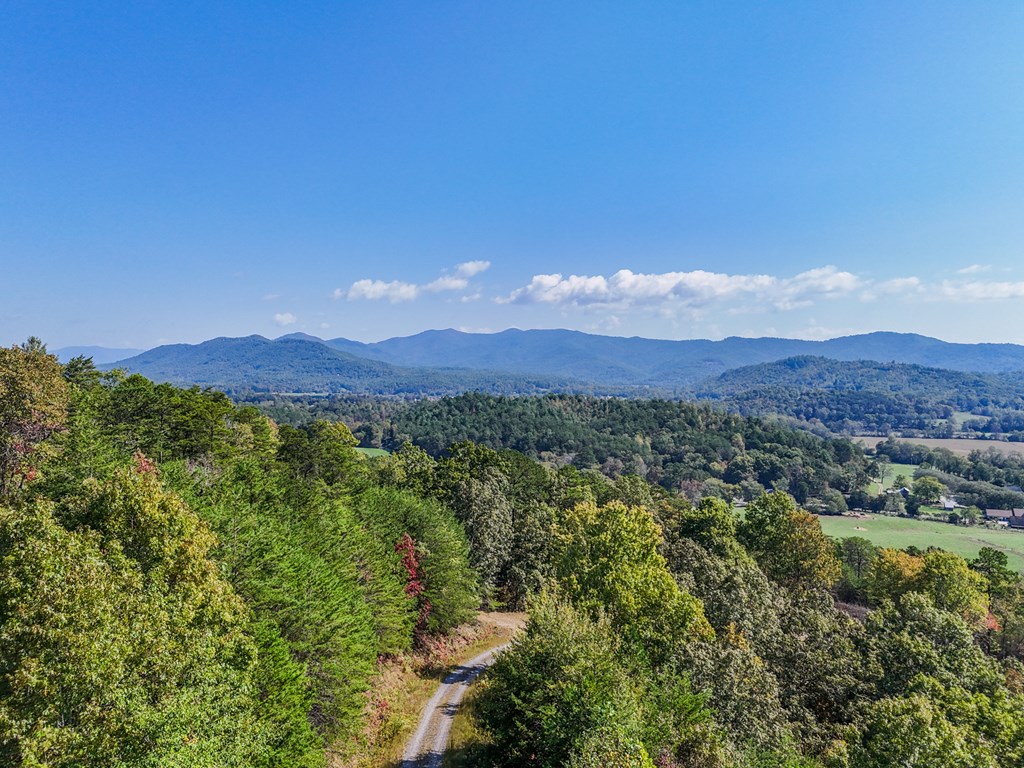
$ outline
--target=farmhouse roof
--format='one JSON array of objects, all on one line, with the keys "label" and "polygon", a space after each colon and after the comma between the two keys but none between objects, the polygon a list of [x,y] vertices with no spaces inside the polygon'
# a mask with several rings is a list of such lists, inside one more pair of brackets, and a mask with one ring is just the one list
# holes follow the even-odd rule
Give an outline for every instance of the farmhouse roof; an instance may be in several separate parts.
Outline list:
[{"label": "farmhouse roof", "polygon": [[1024,508],[1016,508],[1012,509],[985,509],[985,517],[992,519],[1009,519],[1018,520],[1024,523]]}]

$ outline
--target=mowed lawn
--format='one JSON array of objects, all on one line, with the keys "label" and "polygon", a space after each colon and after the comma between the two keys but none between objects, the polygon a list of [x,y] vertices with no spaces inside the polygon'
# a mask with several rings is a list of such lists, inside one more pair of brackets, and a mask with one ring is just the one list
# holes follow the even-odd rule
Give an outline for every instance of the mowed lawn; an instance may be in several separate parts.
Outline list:
[{"label": "mowed lawn", "polygon": [[823,530],[829,537],[842,538],[860,536],[881,547],[900,548],[915,546],[923,550],[930,546],[939,547],[969,559],[976,557],[981,547],[988,546],[1007,553],[1010,568],[1024,573],[1024,531],[955,526],[947,523],[874,515],[862,517],[844,516],[818,516]]}]

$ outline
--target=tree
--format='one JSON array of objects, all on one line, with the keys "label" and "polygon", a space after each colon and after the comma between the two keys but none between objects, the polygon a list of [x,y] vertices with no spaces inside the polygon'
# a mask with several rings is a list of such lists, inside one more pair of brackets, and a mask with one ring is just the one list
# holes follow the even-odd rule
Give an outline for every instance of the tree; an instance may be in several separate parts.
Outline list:
[{"label": "tree", "polygon": [[812,589],[831,587],[841,575],[841,568],[832,544],[822,531],[819,523],[814,516],[798,508],[793,498],[787,494],[777,492],[772,494],[766,494],[747,505],[745,518],[738,531],[739,537],[770,578],[793,587]]},{"label": "tree", "polygon": [[946,488],[940,481],[933,477],[925,475],[915,480],[913,486],[913,496],[922,504],[930,504],[938,501],[940,497],[946,493]]},{"label": "tree", "polygon": [[642,725],[639,719],[639,681],[633,681],[620,656],[618,634],[606,619],[593,619],[586,613],[546,595],[534,605],[526,630],[497,660],[482,685],[474,708],[482,728],[489,734],[495,746],[494,757],[498,766],[536,765],[542,768],[560,768],[575,759],[579,765],[596,765],[594,749],[618,759],[622,751],[634,751],[637,761],[623,765],[650,765],[640,741]]},{"label": "tree", "polygon": [[261,763],[269,738],[280,736],[259,713],[255,677],[256,651],[248,632],[248,609],[223,579],[208,554],[215,540],[203,524],[179,501],[162,492],[154,476],[120,474],[109,486],[93,486],[75,507],[57,512],[74,524],[70,531],[58,523],[51,504],[38,502],[0,511],[0,706],[0,763],[13,766],[147,765],[180,766],[220,765],[242,767]]},{"label": "tree", "polygon": [[885,600],[895,600],[916,587],[918,578],[924,568],[924,558],[899,550],[883,548],[878,551],[877,556],[872,562],[867,572],[866,581],[866,593],[876,606]]},{"label": "tree", "polygon": [[980,574],[970,569],[967,562],[956,554],[940,550],[931,550],[924,555],[924,566],[917,579],[916,589],[928,595],[936,607],[959,615],[972,626],[978,626],[987,613],[988,603],[985,592],[986,582]]},{"label": "tree", "polygon": [[45,455],[45,440],[65,426],[69,399],[69,388],[57,359],[46,352],[45,346],[33,336],[24,344],[0,349],[0,499],[17,491],[36,476],[38,467]]},{"label": "tree", "polygon": [[982,575],[986,581],[986,591],[990,601],[995,596],[1004,594],[1008,586],[1019,581],[1020,577],[1008,567],[1008,558],[1005,552],[989,547],[982,547],[977,557],[970,563],[970,567]]},{"label": "tree", "polygon": [[554,530],[555,548],[555,573],[564,595],[576,605],[592,611],[595,616],[606,611],[615,627],[645,650],[651,658],[664,660],[674,644],[692,637],[710,636],[712,631],[697,600],[681,590],[667,569],[665,559],[659,552],[661,541],[660,532],[649,511],[617,502],[604,505],[581,504],[568,511]]},{"label": "tree", "polygon": [[470,545],[471,563],[480,575],[487,595],[505,584],[505,576],[510,564],[509,559],[513,549],[513,510],[508,498],[508,483],[504,475],[492,467],[488,467],[477,476],[457,480],[448,492],[449,505],[464,528]]},{"label": "tree", "polygon": [[851,768],[891,768],[898,765],[907,768],[997,768],[998,764],[990,749],[980,750],[969,729],[963,725],[955,725],[925,696],[919,694],[902,698],[881,700],[870,708],[864,732],[854,749],[850,760]]}]

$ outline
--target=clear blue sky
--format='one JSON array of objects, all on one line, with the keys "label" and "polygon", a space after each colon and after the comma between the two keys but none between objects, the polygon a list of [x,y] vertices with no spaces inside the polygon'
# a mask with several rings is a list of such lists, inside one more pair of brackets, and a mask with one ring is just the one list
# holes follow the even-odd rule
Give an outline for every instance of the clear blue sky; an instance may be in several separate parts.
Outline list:
[{"label": "clear blue sky", "polygon": [[772,334],[813,338],[880,329],[919,332],[954,340],[1024,341],[1024,3],[860,2],[601,2],[63,3],[10,0],[0,7],[0,343],[38,334],[53,347],[75,344],[148,347],[162,342],[297,331],[370,340],[432,328],[568,327],[617,334],[677,338]]}]

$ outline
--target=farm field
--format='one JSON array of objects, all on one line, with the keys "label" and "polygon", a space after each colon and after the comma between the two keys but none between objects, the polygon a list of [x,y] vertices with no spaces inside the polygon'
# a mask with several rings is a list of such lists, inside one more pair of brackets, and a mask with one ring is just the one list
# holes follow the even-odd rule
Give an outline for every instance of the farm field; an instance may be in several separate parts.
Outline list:
[{"label": "farm field", "polygon": [[357,447],[355,450],[369,457],[375,457],[389,455],[387,450],[380,448],[369,448]]},{"label": "farm field", "polygon": [[[983,451],[989,448],[993,448],[1004,454],[1019,453],[1024,454],[1024,443],[993,440],[986,440],[966,438],[900,438],[901,441],[915,444],[924,445],[930,448],[946,448],[955,454],[965,456],[975,450]],[[868,448],[873,448],[885,439],[880,437],[862,437],[854,439],[860,444]]]},{"label": "farm field", "polygon": [[940,547],[969,559],[976,557],[981,547],[988,546],[1006,552],[1010,567],[1024,574],[1024,532],[980,527],[962,527],[945,523],[868,514],[862,517],[846,516],[817,516],[826,535],[836,538],[859,536],[867,539],[878,546],[896,548],[915,546],[923,550],[930,546]]}]

